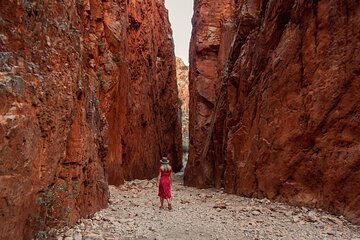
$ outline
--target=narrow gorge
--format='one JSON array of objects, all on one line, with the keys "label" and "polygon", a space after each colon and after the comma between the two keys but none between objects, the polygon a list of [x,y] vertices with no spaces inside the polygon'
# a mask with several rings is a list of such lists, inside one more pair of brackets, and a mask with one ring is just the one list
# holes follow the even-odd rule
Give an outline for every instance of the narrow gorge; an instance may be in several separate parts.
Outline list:
[{"label": "narrow gorge", "polygon": [[[190,206],[185,213],[205,213],[211,202],[217,207],[208,212],[216,214],[230,205],[217,203],[222,197],[236,201],[236,197],[244,197],[235,212],[234,223],[244,220],[241,212],[250,202],[255,216],[283,208],[280,203],[303,207],[305,217],[309,208],[321,209],[337,216],[343,216],[354,224],[360,224],[360,57],[360,2],[356,0],[311,1],[295,0],[284,1],[266,0],[194,0],[193,30],[190,45],[190,67],[175,57],[173,36],[164,0],[71,0],[59,1],[37,0],[1,0],[0,15],[0,239],[32,239],[50,228],[71,226],[83,219],[96,217],[105,224],[111,220],[98,218],[99,211],[121,213],[117,210],[130,199],[146,211],[157,214],[150,196],[155,185],[150,179],[157,177],[160,157],[168,156],[175,173],[184,169],[184,187],[178,174],[174,187],[185,194],[188,199],[174,199],[175,203],[186,205],[195,202],[201,207]],[[197,190],[196,200],[190,187],[219,189]],[[177,228],[178,238],[185,231],[180,224]],[[325,216],[331,220],[334,228],[337,223],[335,217]],[[190,155],[185,168],[182,156]],[[175,205],[173,221],[179,208]],[[148,198],[145,204],[138,195]],[[125,183],[122,190],[114,188]],[[216,234],[204,233],[205,238]],[[220,222],[223,215],[215,215]],[[273,208],[264,207],[264,202]]]}]

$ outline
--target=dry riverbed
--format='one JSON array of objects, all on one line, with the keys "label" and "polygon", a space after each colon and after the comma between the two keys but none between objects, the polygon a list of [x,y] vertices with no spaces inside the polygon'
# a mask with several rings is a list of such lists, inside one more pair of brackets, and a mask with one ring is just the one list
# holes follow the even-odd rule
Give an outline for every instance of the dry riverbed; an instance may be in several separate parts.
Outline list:
[{"label": "dry riverbed", "polygon": [[337,217],[324,212],[271,202],[265,199],[250,199],[224,193],[220,190],[210,189],[203,190],[182,186],[182,174],[176,174],[173,186],[173,210],[160,210],[157,195],[156,180],[136,180],[128,182],[119,187],[110,186],[111,197],[109,207],[97,213],[90,219],[83,219],[70,229],[66,228],[56,231],[54,239],[65,240],[85,240],[166,239],[275,239],[343,239],[360,240],[360,226],[352,225],[342,217]]}]

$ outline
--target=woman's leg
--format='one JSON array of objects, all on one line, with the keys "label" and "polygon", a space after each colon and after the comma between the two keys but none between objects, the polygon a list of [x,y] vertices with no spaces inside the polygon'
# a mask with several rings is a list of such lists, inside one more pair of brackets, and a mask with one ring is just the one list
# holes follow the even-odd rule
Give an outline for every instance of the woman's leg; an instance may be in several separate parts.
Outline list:
[{"label": "woman's leg", "polygon": [[168,209],[171,210],[172,210],[171,198],[167,198],[166,200],[168,204]]},{"label": "woman's leg", "polygon": [[160,209],[164,208],[163,207],[164,199],[160,197]]}]

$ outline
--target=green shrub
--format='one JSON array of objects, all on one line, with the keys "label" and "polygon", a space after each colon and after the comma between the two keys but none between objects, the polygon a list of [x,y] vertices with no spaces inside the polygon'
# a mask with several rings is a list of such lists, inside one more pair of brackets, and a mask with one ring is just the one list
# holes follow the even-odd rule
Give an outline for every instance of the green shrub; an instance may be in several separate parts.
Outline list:
[{"label": "green shrub", "polygon": [[182,148],[184,153],[188,153],[189,151],[189,142],[185,140],[183,140],[182,143]]}]

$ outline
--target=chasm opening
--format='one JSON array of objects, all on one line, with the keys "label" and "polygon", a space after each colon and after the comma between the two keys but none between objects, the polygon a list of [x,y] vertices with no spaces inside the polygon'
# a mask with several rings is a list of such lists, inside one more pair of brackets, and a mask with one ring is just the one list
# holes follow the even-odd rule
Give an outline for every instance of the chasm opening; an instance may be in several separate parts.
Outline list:
[{"label": "chasm opening", "polygon": [[177,57],[176,60],[176,71],[177,79],[179,106],[180,104],[180,117],[182,128],[182,140],[183,160],[182,158],[183,170],[184,170],[188,159],[189,145],[189,78],[188,76],[189,70],[188,66],[186,66],[181,58]]},{"label": "chasm opening", "polygon": [[180,116],[182,127],[182,138],[183,160],[183,170],[184,170],[188,159],[189,143],[189,49],[192,27],[191,21],[193,14],[193,0],[187,0],[179,1],[175,0],[165,1],[165,5],[168,10],[169,18],[171,25],[175,47],[176,63],[178,94],[180,109]]}]

